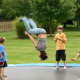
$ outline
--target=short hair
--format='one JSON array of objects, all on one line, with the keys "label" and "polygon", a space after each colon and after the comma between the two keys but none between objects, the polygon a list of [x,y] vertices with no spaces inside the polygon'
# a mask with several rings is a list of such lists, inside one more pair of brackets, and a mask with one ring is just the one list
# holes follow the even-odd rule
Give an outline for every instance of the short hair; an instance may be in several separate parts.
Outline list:
[{"label": "short hair", "polygon": [[7,39],[5,37],[0,37],[0,43],[2,43]]},{"label": "short hair", "polygon": [[40,51],[41,53],[41,59],[44,60],[48,58],[47,53],[44,51]]},{"label": "short hair", "polygon": [[59,25],[57,29],[63,29],[63,26]]}]

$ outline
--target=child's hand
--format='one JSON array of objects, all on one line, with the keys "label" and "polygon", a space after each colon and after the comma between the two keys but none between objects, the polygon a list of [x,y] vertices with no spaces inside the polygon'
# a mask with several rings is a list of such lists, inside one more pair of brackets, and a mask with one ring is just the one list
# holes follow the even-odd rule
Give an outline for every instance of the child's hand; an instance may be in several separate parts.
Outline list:
[{"label": "child's hand", "polygon": [[57,39],[60,39],[59,35],[57,35]]},{"label": "child's hand", "polygon": [[28,35],[29,34],[26,30],[25,33],[25,35]]},{"label": "child's hand", "polygon": [[0,61],[2,58],[3,57],[0,57]]}]

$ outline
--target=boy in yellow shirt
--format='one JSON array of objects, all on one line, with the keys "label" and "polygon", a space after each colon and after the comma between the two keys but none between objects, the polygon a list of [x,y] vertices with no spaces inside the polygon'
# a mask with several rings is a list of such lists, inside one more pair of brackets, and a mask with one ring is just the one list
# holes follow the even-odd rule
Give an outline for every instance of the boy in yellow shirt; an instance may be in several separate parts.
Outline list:
[{"label": "boy in yellow shirt", "polygon": [[64,33],[62,33],[63,29],[63,26],[58,26],[58,32],[55,36],[54,40],[56,43],[56,55],[57,67],[54,69],[59,69],[59,62],[61,58],[62,58],[62,59],[64,62],[64,69],[66,69],[66,60],[65,47],[66,37]]}]

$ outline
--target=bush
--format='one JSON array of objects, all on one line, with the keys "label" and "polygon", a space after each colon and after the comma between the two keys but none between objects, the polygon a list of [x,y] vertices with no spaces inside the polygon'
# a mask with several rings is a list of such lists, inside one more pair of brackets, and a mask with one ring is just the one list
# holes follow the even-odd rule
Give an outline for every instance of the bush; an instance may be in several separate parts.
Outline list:
[{"label": "bush", "polygon": [[16,30],[16,31],[18,38],[23,39],[28,38],[28,37],[27,35],[26,37],[24,31],[25,33],[26,29],[23,22],[20,23],[19,21],[19,17],[16,17],[15,21],[14,19],[14,23]]},{"label": "bush", "polygon": [[[41,27],[45,29],[48,34],[50,34],[50,22],[48,21],[49,22],[45,22],[41,23]],[[58,24],[59,23],[55,20],[53,20],[52,23],[52,33],[53,33],[57,30]]]}]

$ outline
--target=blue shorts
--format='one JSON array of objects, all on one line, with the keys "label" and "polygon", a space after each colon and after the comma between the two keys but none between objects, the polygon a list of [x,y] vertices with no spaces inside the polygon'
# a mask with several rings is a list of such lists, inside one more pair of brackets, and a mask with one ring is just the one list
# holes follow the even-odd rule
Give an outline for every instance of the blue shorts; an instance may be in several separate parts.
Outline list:
[{"label": "blue shorts", "polygon": [[0,67],[7,67],[7,61],[3,61],[5,62],[0,62]]}]

